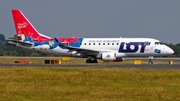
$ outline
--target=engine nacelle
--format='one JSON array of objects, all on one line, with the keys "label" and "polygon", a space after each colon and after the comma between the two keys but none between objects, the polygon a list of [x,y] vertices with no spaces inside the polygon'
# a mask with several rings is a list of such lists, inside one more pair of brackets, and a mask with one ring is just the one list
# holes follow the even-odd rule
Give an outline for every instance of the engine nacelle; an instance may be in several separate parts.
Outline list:
[{"label": "engine nacelle", "polygon": [[102,60],[107,61],[111,61],[116,60],[116,54],[114,53],[102,53]]},{"label": "engine nacelle", "polygon": [[105,61],[123,61],[124,59],[125,58],[119,57],[118,56],[117,58],[116,53],[110,53],[112,52],[108,53],[102,53],[102,60]]}]

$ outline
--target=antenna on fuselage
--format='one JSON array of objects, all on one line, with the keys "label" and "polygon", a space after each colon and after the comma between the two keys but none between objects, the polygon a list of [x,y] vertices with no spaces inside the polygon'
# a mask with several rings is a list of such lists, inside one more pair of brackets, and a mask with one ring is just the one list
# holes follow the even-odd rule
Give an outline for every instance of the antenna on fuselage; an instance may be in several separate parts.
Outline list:
[{"label": "antenna on fuselage", "polygon": [[82,37],[83,39],[84,35],[82,32]]}]

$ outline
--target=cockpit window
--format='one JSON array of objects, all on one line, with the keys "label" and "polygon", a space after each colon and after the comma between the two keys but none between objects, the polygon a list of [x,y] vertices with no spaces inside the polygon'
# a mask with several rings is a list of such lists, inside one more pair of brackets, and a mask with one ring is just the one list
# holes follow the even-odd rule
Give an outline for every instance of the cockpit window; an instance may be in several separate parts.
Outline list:
[{"label": "cockpit window", "polygon": [[155,42],[155,45],[163,45],[165,43],[159,42]]},{"label": "cockpit window", "polygon": [[160,45],[164,45],[164,43],[163,42],[159,42]]},{"label": "cockpit window", "polygon": [[155,45],[159,45],[159,42],[155,42]]}]

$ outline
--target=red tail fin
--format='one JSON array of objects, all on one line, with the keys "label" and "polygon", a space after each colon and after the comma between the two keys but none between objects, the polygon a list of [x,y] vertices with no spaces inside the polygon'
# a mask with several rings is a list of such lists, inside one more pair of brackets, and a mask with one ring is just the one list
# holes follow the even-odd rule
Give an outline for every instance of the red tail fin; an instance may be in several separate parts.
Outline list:
[{"label": "red tail fin", "polygon": [[17,36],[20,37],[18,36],[22,37],[22,35],[27,37],[34,41],[36,41],[40,42],[44,41],[48,39],[50,39],[50,37],[40,34],[35,28],[28,20],[23,14],[20,10],[12,10],[12,14],[14,21],[15,28]]}]

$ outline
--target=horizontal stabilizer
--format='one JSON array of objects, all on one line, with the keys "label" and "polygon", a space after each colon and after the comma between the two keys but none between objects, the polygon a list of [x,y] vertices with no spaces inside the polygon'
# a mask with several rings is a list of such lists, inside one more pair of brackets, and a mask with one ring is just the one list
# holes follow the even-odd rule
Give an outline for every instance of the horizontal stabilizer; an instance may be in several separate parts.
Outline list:
[{"label": "horizontal stabilizer", "polygon": [[23,42],[18,40],[11,39],[7,39],[8,43],[13,44],[11,45],[15,45],[19,44],[23,46],[29,47],[33,45],[34,43]]}]

